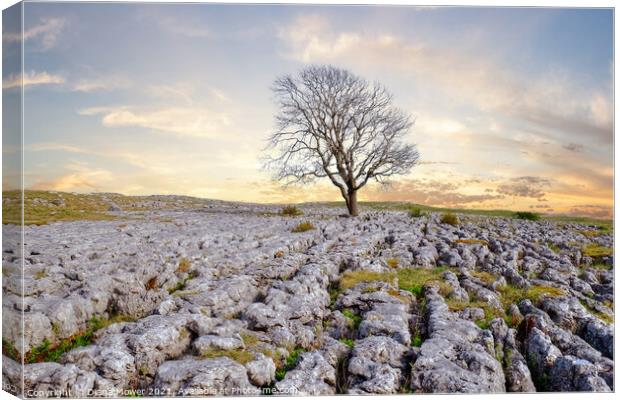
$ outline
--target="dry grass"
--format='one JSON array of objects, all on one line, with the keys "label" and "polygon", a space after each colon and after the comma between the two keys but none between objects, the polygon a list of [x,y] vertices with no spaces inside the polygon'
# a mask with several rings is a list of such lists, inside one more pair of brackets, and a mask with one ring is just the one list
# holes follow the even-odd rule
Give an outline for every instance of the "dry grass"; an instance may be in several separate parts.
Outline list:
[{"label": "dry grass", "polygon": [[448,224],[453,226],[457,226],[461,223],[457,215],[453,213],[443,213],[440,219],[440,222],[444,224]]},{"label": "dry grass", "polygon": [[208,358],[227,357],[239,363],[244,365],[254,360],[254,355],[250,351],[243,349],[219,350],[221,349],[210,349],[200,354],[204,358]]},{"label": "dry grass", "polygon": [[301,210],[295,206],[285,206],[280,212],[281,215],[286,216],[299,216],[304,214],[302,210]]},{"label": "dry grass", "polygon": [[479,279],[488,285],[490,285],[496,281],[497,279],[494,275],[488,272],[484,271],[474,271],[470,272],[470,274],[475,277]]},{"label": "dry grass", "polygon": [[393,269],[398,267],[399,265],[399,259],[397,258],[389,258],[385,260],[385,261],[388,267],[393,268]]},{"label": "dry grass", "polygon": [[304,221],[295,226],[295,227],[290,231],[294,233],[299,233],[309,231],[315,229],[315,227],[312,223],[308,221]]},{"label": "dry grass", "polygon": [[176,272],[181,273],[188,273],[191,267],[191,263],[187,258],[183,257],[179,260],[179,263],[176,269]]},{"label": "dry grass", "polygon": [[396,276],[394,273],[384,273],[361,270],[356,271],[346,271],[342,276],[339,283],[339,289],[343,291],[353,287],[360,283],[365,282],[381,281],[389,283],[394,283]]},{"label": "dry grass", "polygon": [[583,256],[588,256],[594,258],[600,257],[609,256],[613,255],[613,249],[608,247],[601,246],[595,243],[591,243],[583,247],[582,252]]},{"label": "dry grass", "polygon": [[434,281],[438,282],[441,294],[447,296],[452,290],[450,286],[441,278],[441,274],[448,268],[445,267],[438,267],[433,269],[421,268],[408,268],[397,270],[398,284],[399,288],[410,292],[419,298],[423,295],[423,288],[425,284]]},{"label": "dry grass", "polygon": [[454,241],[455,244],[477,245],[479,245],[488,246],[488,242],[486,240],[472,239],[459,239]]}]

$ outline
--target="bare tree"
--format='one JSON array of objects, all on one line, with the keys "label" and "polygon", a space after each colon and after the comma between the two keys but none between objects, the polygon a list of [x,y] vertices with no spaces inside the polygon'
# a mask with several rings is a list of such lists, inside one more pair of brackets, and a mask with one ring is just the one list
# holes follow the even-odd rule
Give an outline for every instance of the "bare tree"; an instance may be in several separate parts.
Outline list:
[{"label": "bare tree", "polygon": [[340,191],[345,201],[350,215],[358,216],[357,192],[372,179],[384,184],[390,176],[408,173],[418,160],[419,154],[415,145],[403,143],[402,140],[414,123],[410,116],[392,104],[392,95],[379,83],[372,84],[346,70],[328,66],[312,66],[304,69],[295,77],[288,75],[277,78],[274,83],[273,90],[279,110],[276,116],[277,131],[269,137],[269,148],[277,154],[268,158],[265,166],[273,171],[273,178],[287,183],[305,183],[318,178],[328,178]]}]

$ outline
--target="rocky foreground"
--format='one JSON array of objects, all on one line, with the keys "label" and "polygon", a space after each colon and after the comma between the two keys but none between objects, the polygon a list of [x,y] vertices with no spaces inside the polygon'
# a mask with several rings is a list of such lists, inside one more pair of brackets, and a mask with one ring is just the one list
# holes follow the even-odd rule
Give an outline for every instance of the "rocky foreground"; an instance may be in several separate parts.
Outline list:
[{"label": "rocky foreground", "polygon": [[[22,292],[14,226],[4,225],[3,272],[3,381],[21,392],[20,351],[24,348],[24,389],[26,396],[67,396],[321,394],[588,391],[613,391],[613,235],[585,225],[462,215],[458,226],[441,222],[439,213],[414,218],[404,211],[372,211],[355,218],[340,217],[340,209],[314,206],[302,207],[304,216],[283,216],[278,207],[215,202],[189,208],[153,204],[141,211],[127,211],[116,205],[109,206],[114,220],[61,222],[25,228],[25,267]],[[20,329],[23,310],[25,322],[23,342]]]}]

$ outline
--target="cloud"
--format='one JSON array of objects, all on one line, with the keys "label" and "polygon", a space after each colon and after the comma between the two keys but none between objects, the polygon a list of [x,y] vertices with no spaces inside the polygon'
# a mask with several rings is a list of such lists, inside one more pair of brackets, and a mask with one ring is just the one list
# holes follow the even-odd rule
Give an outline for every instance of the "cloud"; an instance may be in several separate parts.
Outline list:
[{"label": "cloud", "polygon": [[501,194],[512,196],[524,197],[542,199],[546,194],[542,189],[549,187],[551,183],[550,180],[544,178],[532,176],[524,176],[522,177],[512,178],[509,182],[501,184],[497,187],[496,191]]},{"label": "cloud", "polygon": [[102,115],[101,122],[105,127],[137,127],[189,137],[214,137],[223,134],[225,129],[231,124],[230,118],[227,113],[210,111],[209,109],[198,107],[164,107],[147,109],[134,107],[97,107],[78,111],[82,115]]},{"label": "cloud", "polygon": [[488,49],[467,49],[451,48],[419,39],[411,40],[394,35],[374,32],[362,33],[339,31],[326,19],[317,15],[305,15],[299,17],[280,30],[279,37],[284,44],[285,56],[306,63],[332,63],[343,64],[357,70],[365,68],[375,72],[379,68],[402,75],[433,93],[442,94],[452,102],[477,106],[479,111],[498,112],[505,117],[518,121],[525,126],[532,125],[544,128],[546,134],[552,137],[565,139],[568,133],[578,139],[590,134],[597,142],[610,144],[613,138],[612,129],[612,87],[584,89],[575,86],[573,78],[561,69],[549,70],[536,77],[520,75],[509,67],[495,61]]},{"label": "cloud", "polygon": [[565,149],[572,152],[580,152],[584,149],[584,145],[573,143],[568,143],[561,146]]},{"label": "cloud", "polygon": [[78,92],[108,91],[117,89],[126,88],[131,85],[130,81],[126,78],[121,76],[110,76],[108,77],[100,77],[88,79],[83,79],[76,82],[72,85],[72,90]]},{"label": "cloud", "polygon": [[482,203],[493,200],[501,199],[503,196],[495,194],[484,193],[466,193],[460,190],[463,186],[459,183],[428,179],[404,179],[391,183],[389,187],[373,186],[369,187],[367,191],[361,194],[364,200],[377,201],[406,201],[428,205],[438,206],[461,207],[468,205]]},{"label": "cloud", "polygon": [[91,168],[86,164],[76,163],[65,166],[66,169],[71,170],[71,172],[54,179],[48,181],[44,181],[34,184],[32,188],[36,190],[81,191],[88,190],[94,192],[102,191],[102,189],[115,181],[114,175],[109,170],[98,168]]},{"label": "cloud", "polygon": [[3,89],[12,89],[22,87],[42,85],[59,84],[63,84],[65,81],[64,77],[43,71],[41,72],[32,71],[24,73],[23,80],[21,74],[14,74],[9,76],[8,78],[4,80],[2,85]]},{"label": "cloud", "polygon": [[588,216],[598,218],[613,218],[613,207],[608,206],[594,205],[578,205],[569,209],[568,213],[572,214]]},{"label": "cloud", "polygon": [[13,42],[19,42],[22,40],[27,41],[38,40],[42,50],[47,50],[53,47],[57,43],[58,37],[66,24],[66,20],[61,18],[41,18],[40,24],[24,30],[23,35],[19,32],[11,32],[3,33],[3,40],[10,43]]}]

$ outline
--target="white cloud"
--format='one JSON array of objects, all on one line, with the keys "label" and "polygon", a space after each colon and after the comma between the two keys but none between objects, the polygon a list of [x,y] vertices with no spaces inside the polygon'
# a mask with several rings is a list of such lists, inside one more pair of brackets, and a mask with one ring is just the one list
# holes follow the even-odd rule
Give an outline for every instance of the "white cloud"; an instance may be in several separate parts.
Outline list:
[{"label": "white cloud", "polygon": [[66,20],[59,18],[42,18],[40,24],[23,31],[23,37],[21,32],[13,32],[3,33],[3,40],[7,42],[19,42],[23,39],[24,41],[35,40],[39,40],[41,48],[45,50],[52,48],[56,43],[60,33],[66,24]]},{"label": "white cloud", "polygon": [[88,79],[83,79],[78,81],[72,85],[72,91],[82,92],[105,91],[119,89],[129,87],[131,83],[127,78],[120,76],[111,76],[107,77],[99,77]]},{"label": "white cloud", "polygon": [[544,129],[546,134],[558,137],[568,134],[578,137],[593,135],[602,143],[612,141],[611,117],[612,113],[611,90],[585,90],[577,87],[569,75],[561,70],[551,70],[541,76],[524,76],[494,60],[485,50],[478,54],[470,49],[464,50],[433,45],[419,40],[404,39],[393,35],[372,33],[361,34],[335,30],[334,25],[318,15],[300,16],[280,31],[280,39],[284,42],[287,56],[305,63],[334,63],[350,67],[355,71],[367,68],[375,73],[378,67],[389,73],[396,73],[427,89],[431,93],[457,103],[475,106],[479,111],[497,113],[506,117],[515,118],[526,124],[534,124]]},{"label": "white cloud", "polygon": [[204,108],[196,107],[165,107],[148,109],[128,107],[99,107],[80,110],[80,115],[102,115],[101,123],[107,127],[139,127],[182,136],[195,137],[213,137],[221,135],[226,127],[230,125],[230,117],[224,112],[214,112]]},{"label": "white cloud", "polygon": [[3,89],[11,89],[21,87],[23,83],[23,87],[40,85],[59,84],[63,84],[65,81],[64,77],[43,71],[43,72],[30,71],[25,73],[22,81],[22,76],[19,74],[10,75],[7,79],[4,80],[2,85]]}]

